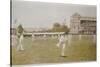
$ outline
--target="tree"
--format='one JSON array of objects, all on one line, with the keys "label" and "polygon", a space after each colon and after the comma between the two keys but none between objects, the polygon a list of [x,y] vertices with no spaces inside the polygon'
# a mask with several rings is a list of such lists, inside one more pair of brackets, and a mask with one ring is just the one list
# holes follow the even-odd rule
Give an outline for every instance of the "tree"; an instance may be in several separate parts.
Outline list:
[{"label": "tree", "polygon": [[60,27],[60,24],[56,22],[57,23],[54,23],[53,27]]},{"label": "tree", "polygon": [[53,27],[51,31],[55,32],[59,32],[60,31],[60,27],[61,27],[59,23],[57,23],[57,22],[53,24]]},{"label": "tree", "polygon": [[62,25],[61,31],[63,32],[67,32],[68,34],[69,30],[69,29],[67,25]]},{"label": "tree", "polygon": [[54,23],[53,26],[54,27],[50,30],[53,32],[64,32],[68,33],[69,31],[69,30],[68,26],[64,24],[62,25],[61,25],[58,23]]}]

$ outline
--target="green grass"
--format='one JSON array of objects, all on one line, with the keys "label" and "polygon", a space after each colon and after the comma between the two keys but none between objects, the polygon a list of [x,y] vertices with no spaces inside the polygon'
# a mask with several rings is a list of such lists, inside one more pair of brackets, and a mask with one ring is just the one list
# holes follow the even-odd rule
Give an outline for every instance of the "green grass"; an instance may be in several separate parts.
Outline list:
[{"label": "green grass", "polygon": [[[41,39],[37,39],[33,41],[32,42],[31,38],[27,37],[25,38],[24,39],[23,46],[25,50],[23,51],[18,51],[16,50],[16,46],[14,47],[12,47],[12,64],[16,65],[19,64],[17,65],[22,64],[34,64],[49,63],[58,63],[73,62],[88,61],[95,61],[96,59],[96,44],[91,41],[93,40],[87,39],[77,40],[71,42],[71,45],[67,46],[66,46],[65,55],[67,55],[67,57],[61,57],[60,54],[61,49],[60,49],[56,46],[57,42],[57,41],[58,40],[49,38],[45,40]],[[67,43],[65,44],[67,45]]]}]

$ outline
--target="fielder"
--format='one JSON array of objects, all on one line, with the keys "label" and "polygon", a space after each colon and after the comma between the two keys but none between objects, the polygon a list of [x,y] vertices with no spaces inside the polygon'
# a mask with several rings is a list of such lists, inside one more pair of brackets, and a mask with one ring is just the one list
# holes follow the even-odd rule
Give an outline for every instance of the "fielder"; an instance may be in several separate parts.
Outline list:
[{"label": "fielder", "polygon": [[67,38],[66,40],[65,35],[61,35],[58,39],[59,39],[59,41],[57,45],[57,47],[61,48],[61,56],[64,57],[65,57],[65,53],[63,52],[65,52],[66,42]]},{"label": "fielder", "polygon": [[35,39],[35,36],[33,32],[32,34],[32,41],[36,40]]}]

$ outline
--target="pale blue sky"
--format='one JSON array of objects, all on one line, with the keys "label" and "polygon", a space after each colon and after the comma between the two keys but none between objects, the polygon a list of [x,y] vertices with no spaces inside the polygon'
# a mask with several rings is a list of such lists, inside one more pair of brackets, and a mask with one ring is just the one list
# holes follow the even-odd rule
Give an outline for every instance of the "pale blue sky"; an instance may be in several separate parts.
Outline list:
[{"label": "pale blue sky", "polygon": [[70,16],[75,13],[77,12],[78,13],[83,16],[96,17],[96,6],[84,5],[78,5],[66,4],[54,3],[50,3],[36,2],[20,1],[16,1],[14,2],[13,0],[12,7],[12,20],[13,24],[16,18],[17,20],[17,24],[22,24],[24,28],[25,27],[32,28],[33,26],[33,28],[37,27],[41,27],[43,28],[47,27],[51,27],[55,22],[64,23],[64,19],[66,19],[66,24],[69,24],[70,20]]}]

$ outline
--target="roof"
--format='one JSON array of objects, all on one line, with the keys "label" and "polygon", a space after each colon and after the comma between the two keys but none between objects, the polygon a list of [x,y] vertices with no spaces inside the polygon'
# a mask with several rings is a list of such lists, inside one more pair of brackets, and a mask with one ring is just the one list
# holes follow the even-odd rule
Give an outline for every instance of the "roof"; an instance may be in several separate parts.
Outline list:
[{"label": "roof", "polygon": [[81,17],[81,15],[77,13],[75,13],[71,16],[74,17]]}]

